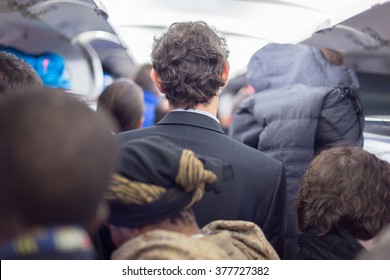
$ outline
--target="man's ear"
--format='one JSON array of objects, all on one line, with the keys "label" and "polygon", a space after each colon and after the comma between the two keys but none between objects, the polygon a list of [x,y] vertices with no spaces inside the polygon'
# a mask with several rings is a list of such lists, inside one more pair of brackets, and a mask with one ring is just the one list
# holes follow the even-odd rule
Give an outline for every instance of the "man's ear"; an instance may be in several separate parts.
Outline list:
[{"label": "man's ear", "polygon": [[158,74],[154,69],[153,67],[150,74],[150,77],[157,88],[162,94],[163,92],[160,82],[160,78]]},{"label": "man's ear", "polygon": [[227,86],[229,76],[230,68],[230,64],[226,59],[226,61],[223,68],[221,75],[221,77],[224,81],[225,82],[224,87]]}]

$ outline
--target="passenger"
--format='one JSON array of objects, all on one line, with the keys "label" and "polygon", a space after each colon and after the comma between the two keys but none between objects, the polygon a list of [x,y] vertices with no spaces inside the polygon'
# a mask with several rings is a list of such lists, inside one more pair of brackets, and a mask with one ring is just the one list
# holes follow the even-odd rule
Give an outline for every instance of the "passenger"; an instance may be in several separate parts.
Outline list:
[{"label": "passenger", "polygon": [[42,90],[37,91],[29,90],[24,93],[7,96],[0,104],[0,231],[0,259],[89,259],[94,257],[93,249],[87,233],[81,227],[92,230],[106,218],[103,196],[116,163],[116,142],[111,132],[113,127],[106,117],[91,110],[84,104],[54,89]]},{"label": "passenger", "polygon": [[10,53],[4,52],[0,52],[0,97],[10,93],[28,88],[39,88],[44,86],[41,79],[34,69],[30,65],[14,55]]},{"label": "passenger", "polygon": [[260,226],[268,239],[280,256],[283,256],[285,233],[286,202],[285,175],[282,164],[258,151],[240,143],[225,135],[216,117],[220,89],[227,84],[229,71],[228,52],[224,38],[218,36],[215,31],[203,22],[185,22],[172,24],[167,32],[155,40],[151,56],[153,66],[151,77],[160,92],[165,93],[173,112],[168,113],[157,125],[149,128],[130,131],[120,134],[122,141],[126,141],[145,137],[151,135],[157,135],[167,139],[183,148],[192,150],[198,154],[217,158],[233,166],[234,178],[223,185],[221,193],[207,193],[204,198],[193,208],[199,225],[203,226],[214,220],[238,220],[251,221]]},{"label": "passenger", "polygon": [[218,177],[223,177],[230,167],[219,160],[209,158],[197,157],[191,150],[184,150],[160,137],[150,136],[139,140],[135,140],[124,143],[120,148],[121,160],[118,173],[114,176],[106,198],[110,201],[110,216],[109,220],[111,235],[115,244],[120,248],[112,254],[112,259],[278,259],[278,255],[266,239],[260,228],[251,222],[237,221],[215,221],[208,225],[201,231],[196,221],[192,208],[194,204],[201,200],[205,191],[220,187],[219,185],[223,180],[218,181]]},{"label": "passenger", "polygon": [[248,83],[254,87],[256,93],[251,97],[244,100],[234,115],[231,127],[229,132],[232,137],[249,146],[257,149],[278,160],[283,161],[286,167],[289,216],[287,230],[287,258],[294,258],[298,251],[296,240],[299,234],[294,207],[294,202],[298,191],[301,178],[314,155],[325,148],[331,147],[343,142],[353,145],[363,146],[363,137],[364,117],[358,95],[354,90],[359,84],[356,76],[353,71],[342,66],[343,57],[341,53],[327,49],[320,50],[314,47],[304,45],[276,44],[270,44],[255,53],[250,60],[247,73]]},{"label": "passenger", "polygon": [[159,92],[150,77],[150,73],[153,65],[148,64],[144,64],[139,69],[134,80],[143,90],[144,96],[144,108],[145,106],[144,115],[144,120],[143,127],[148,127],[154,125],[156,116],[156,110],[158,106],[160,101]]},{"label": "passenger", "polygon": [[114,81],[111,85],[107,86],[98,99],[97,111],[106,110],[111,114],[118,124],[119,130],[118,132],[136,129],[142,127],[143,119],[143,110],[144,106],[142,89],[134,82],[126,78],[122,78]]},{"label": "passenger", "polygon": [[[117,121],[118,129],[115,133],[141,128],[144,120],[144,100],[142,88],[130,79],[121,78],[114,81],[111,85],[107,86],[98,99],[97,111],[109,111],[112,117]],[[109,259],[112,252],[115,248],[115,246],[112,242],[109,230],[107,226],[103,225],[93,237],[97,253],[99,259]]]},{"label": "passenger", "polygon": [[303,178],[297,201],[298,224],[303,233],[299,237],[298,241],[300,249],[300,258],[307,259],[327,260],[332,259],[355,259],[358,254],[371,249],[376,237],[390,222],[390,163],[379,159],[374,155],[358,147],[338,147],[323,151],[313,160]]}]

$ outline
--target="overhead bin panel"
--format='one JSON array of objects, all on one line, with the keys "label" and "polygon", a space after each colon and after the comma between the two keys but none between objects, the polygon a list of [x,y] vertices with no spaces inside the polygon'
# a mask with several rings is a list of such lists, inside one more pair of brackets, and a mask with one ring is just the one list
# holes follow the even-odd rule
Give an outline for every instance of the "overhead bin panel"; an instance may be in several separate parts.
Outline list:
[{"label": "overhead bin panel", "polygon": [[120,76],[131,76],[135,70],[136,66],[126,45],[119,37],[108,21],[103,6],[99,6],[92,0],[49,0],[45,1],[29,0],[0,0],[0,45],[14,47],[31,54],[37,54],[49,51],[59,54],[65,58],[68,72],[72,82],[72,90],[94,100],[103,88],[103,68],[115,77]]},{"label": "overhead bin panel", "polygon": [[319,47],[323,47],[332,48],[343,52],[345,56],[345,64],[351,68],[358,72],[375,74],[390,75],[390,7],[390,1],[382,4],[378,4],[366,11],[350,18],[330,28],[324,29],[317,32],[310,38],[304,41],[303,43]]}]

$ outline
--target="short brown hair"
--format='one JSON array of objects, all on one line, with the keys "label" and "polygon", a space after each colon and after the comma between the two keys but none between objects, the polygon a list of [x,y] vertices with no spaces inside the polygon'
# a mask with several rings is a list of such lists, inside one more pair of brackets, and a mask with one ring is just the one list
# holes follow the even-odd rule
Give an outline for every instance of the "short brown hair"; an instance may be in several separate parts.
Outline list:
[{"label": "short brown hair", "polygon": [[98,99],[97,111],[100,112],[103,108],[109,112],[117,122],[120,131],[126,131],[138,128],[138,125],[143,116],[144,104],[143,93],[141,88],[134,82],[125,78],[117,79],[110,85],[106,87]]},{"label": "short brown hair", "polygon": [[134,82],[138,85],[144,90],[148,91],[156,95],[160,94],[157,88],[154,84],[150,76],[151,71],[152,69],[152,65],[150,64],[144,64],[140,66],[134,79]]},{"label": "short brown hair", "polygon": [[86,105],[65,93],[51,89],[36,91],[30,90],[26,92],[7,96],[0,105],[0,212],[1,234],[7,236],[15,234],[10,228],[16,223],[21,227],[25,228],[41,225],[62,225],[73,224],[86,225],[95,217],[98,206],[103,200],[102,196],[105,191],[115,165],[117,153],[115,136],[111,132],[113,125],[105,115],[95,113]]},{"label": "short brown hair", "polygon": [[44,87],[41,79],[34,69],[27,63],[21,59],[10,53],[0,51],[0,96],[3,95],[28,88],[35,88]]},{"label": "short brown hair", "polygon": [[229,52],[224,38],[218,36],[215,30],[204,22],[199,21],[197,22],[187,22],[175,23],[170,26],[167,32],[155,41],[151,55],[153,67],[159,76],[162,89],[168,100],[174,107],[181,106],[188,108],[193,108],[199,104],[208,104],[214,96],[218,94],[218,89],[224,85],[224,81],[221,77]]},{"label": "short brown hair", "polygon": [[305,232],[311,227],[315,228],[319,235],[325,235],[338,229],[346,232],[357,239],[368,240],[376,236],[384,227],[390,223],[390,164],[384,160],[380,160],[374,155],[358,147],[337,147],[323,151],[313,160],[303,178],[297,201],[298,223],[301,230]]}]

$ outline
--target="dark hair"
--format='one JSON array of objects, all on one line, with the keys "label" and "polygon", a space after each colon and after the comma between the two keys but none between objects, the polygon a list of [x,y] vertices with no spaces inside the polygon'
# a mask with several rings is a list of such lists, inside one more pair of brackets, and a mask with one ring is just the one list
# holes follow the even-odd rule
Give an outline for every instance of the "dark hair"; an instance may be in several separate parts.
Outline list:
[{"label": "dark hair", "polygon": [[41,79],[34,69],[27,63],[21,59],[10,53],[0,51],[0,96],[9,93],[31,87],[32,88],[38,88],[43,86]]},{"label": "dark hair", "polygon": [[181,106],[188,108],[193,108],[199,104],[208,104],[214,96],[216,96],[220,87],[224,85],[224,80],[220,77],[229,54],[225,39],[217,35],[216,31],[204,22],[199,21],[197,22],[189,22],[175,23],[170,26],[167,32],[163,34],[160,38],[155,38],[152,54],[151,53],[153,67],[159,76],[162,89],[168,100],[174,107]]},{"label": "dark hair", "polygon": [[142,89],[139,86],[129,79],[122,78],[117,80],[116,80],[103,91],[98,100],[97,111],[101,111],[103,108],[111,113],[115,120],[117,121],[120,131],[125,131],[138,128],[138,125],[143,115],[144,102]]},{"label": "dark hair", "polygon": [[154,84],[150,76],[151,71],[152,69],[152,65],[150,64],[143,64],[139,69],[136,75],[134,80],[142,89],[150,92],[156,95],[160,93],[159,92],[157,88]]},{"label": "dark hair", "polygon": [[305,232],[312,227],[322,236],[337,230],[343,230],[357,239],[368,240],[377,235],[384,227],[390,223],[390,163],[379,159],[374,155],[358,147],[337,147],[323,151],[313,160],[303,178],[299,192],[297,204],[298,211],[298,223],[301,230]]},{"label": "dark hair", "polygon": [[12,227],[15,223],[24,228],[40,225],[57,224],[78,224],[85,225],[92,221],[100,204],[115,165],[117,153],[115,137],[112,133],[113,125],[107,116],[94,112],[85,104],[57,90],[50,89],[39,91],[30,90],[23,93],[7,96],[0,104],[0,214],[1,231],[3,235],[14,235]]}]

